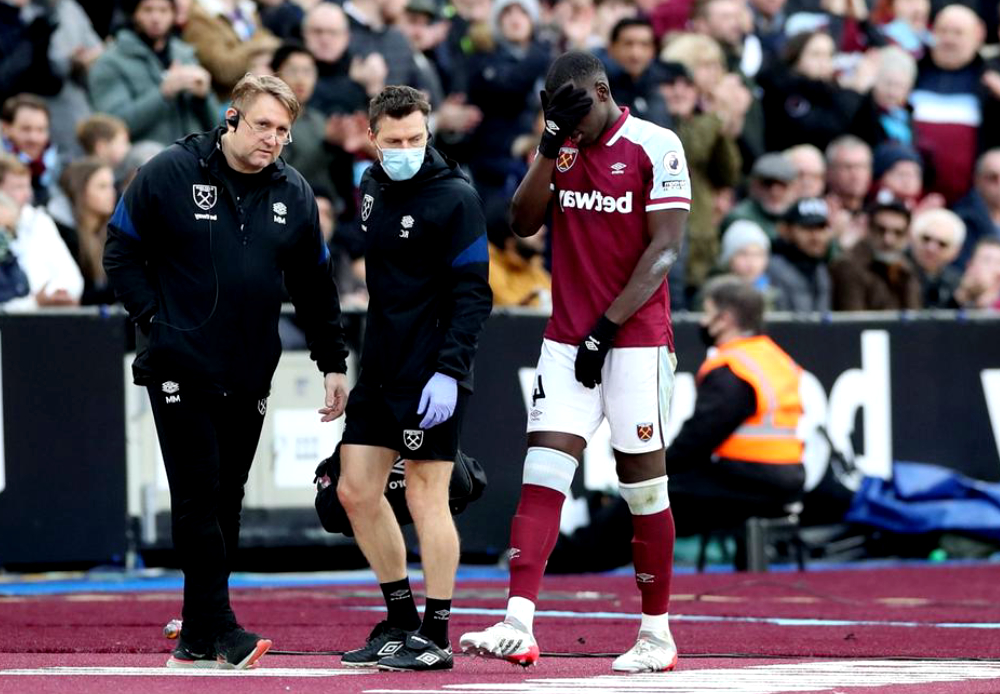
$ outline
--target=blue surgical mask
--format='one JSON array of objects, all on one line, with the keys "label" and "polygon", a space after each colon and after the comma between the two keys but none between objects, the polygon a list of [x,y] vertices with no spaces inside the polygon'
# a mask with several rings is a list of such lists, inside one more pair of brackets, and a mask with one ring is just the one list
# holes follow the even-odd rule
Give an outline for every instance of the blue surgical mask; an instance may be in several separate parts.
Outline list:
[{"label": "blue surgical mask", "polygon": [[426,146],[417,148],[387,149],[378,148],[382,155],[381,165],[387,176],[393,181],[404,181],[413,178],[421,167],[425,157]]}]

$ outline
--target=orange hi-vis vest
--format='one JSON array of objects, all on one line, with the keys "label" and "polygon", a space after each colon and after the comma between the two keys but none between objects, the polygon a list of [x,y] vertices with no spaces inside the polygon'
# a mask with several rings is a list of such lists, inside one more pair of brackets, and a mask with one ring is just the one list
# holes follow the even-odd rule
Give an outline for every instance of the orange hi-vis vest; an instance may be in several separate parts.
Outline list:
[{"label": "orange hi-vis vest", "polygon": [[721,458],[770,464],[796,464],[802,462],[803,443],[795,434],[803,409],[799,391],[802,369],[779,347],[769,338],[763,335],[736,339],[720,347],[715,355],[705,361],[699,369],[697,377],[699,382],[711,371],[726,366],[738,377],[751,385],[756,393],[757,411],[714,451]]}]

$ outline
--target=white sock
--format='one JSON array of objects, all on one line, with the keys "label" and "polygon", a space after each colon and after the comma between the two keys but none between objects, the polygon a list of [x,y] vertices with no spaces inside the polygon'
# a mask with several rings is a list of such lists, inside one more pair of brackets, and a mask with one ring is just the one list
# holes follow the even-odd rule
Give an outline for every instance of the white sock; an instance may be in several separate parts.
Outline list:
[{"label": "white sock", "polygon": [[640,632],[648,632],[657,636],[669,634],[669,624],[668,622],[669,614],[665,613],[660,615],[648,615],[644,613],[641,616]]},{"label": "white sock", "polygon": [[519,597],[511,597],[508,601],[506,612],[506,619],[513,619],[529,633],[532,633],[533,627],[533,620],[535,612],[535,604],[531,601],[525,598]]}]

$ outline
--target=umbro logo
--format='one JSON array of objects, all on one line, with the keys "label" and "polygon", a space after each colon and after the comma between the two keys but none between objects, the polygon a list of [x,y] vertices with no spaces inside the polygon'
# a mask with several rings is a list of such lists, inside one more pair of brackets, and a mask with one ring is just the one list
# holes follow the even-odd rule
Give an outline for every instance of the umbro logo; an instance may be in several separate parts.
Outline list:
[{"label": "umbro logo", "polygon": [[433,653],[422,653],[414,658],[417,660],[429,666],[431,666],[435,664],[441,660],[439,656]]},{"label": "umbro logo", "polygon": [[390,593],[390,600],[394,601],[404,599],[410,596],[411,593],[409,589],[400,589]]},{"label": "umbro logo", "polygon": [[450,610],[446,609],[442,609],[434,612],[435,618],[439,620],[448,620],[450,617]]},{"label": "umbro logo", "polygon": [[647,573],[637,573],[636,578],[637,582],[646,584],[653,583],[655,579],[655,575]]},{"label": "umbro logo", "polygon": [[395,654],[404,644],[400,641],[388,641],[377,651],[377,655],[382,656],[389,656]]},{"label": "umbro logo", "polygon": [[589,351],[598,351],[600,342],[594,338],[591,337],[586,340],[584,344]]},{"label": "umbro logo", "polygon": [[281,202],[276,202],[272,208],[275,214],[283,216],[287,214],[287,208],[285,204]]},{"label": "umbro logo", "polygon": [[624,169],[626,169],[627,165],[621,162],[617,162],[610,167],[612,175],[620,175],[624,173]]}]

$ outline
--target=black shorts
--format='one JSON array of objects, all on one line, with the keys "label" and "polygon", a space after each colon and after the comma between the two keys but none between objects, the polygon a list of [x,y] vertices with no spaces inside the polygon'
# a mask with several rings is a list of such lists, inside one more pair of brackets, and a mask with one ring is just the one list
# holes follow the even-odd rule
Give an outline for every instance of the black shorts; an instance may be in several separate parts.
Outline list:
[{"label": "black shorts", "polygon": [[458,450],[461,428],[469,393],[459,388],[455,412],[451,418],[429,429],[423,430],[419,425],[424,416],[416,414],[420,395],[408,403],[394,398],[391,405],[381,390],[358,383],[350,394],[346,410],[343,444],[375,446],[397,451],[402,458],[410,460],[429,460],[454,461]]}]

